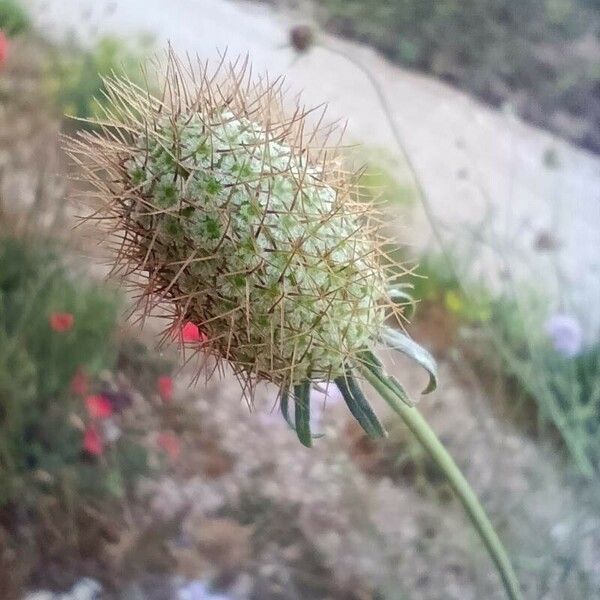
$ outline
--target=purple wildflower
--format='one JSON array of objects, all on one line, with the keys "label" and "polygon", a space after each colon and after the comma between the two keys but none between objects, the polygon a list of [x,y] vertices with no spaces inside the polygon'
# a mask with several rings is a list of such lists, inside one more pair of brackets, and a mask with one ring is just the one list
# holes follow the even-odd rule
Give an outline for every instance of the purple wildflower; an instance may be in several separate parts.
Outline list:
[{"label": "purple wildflower", "polygon": [[572,315],[564,313],[556,313],[547,320],[545,328],[555,350],[566,358],[572,358],[576,356],[580,353],[583,342],[583,333],[582,328],[577,318]]}]

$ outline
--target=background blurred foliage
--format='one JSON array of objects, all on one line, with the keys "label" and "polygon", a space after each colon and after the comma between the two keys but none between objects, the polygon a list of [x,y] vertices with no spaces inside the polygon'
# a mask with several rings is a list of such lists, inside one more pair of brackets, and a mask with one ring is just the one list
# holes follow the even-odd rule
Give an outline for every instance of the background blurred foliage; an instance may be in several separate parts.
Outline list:
[{"label": "background blurred foliage", "polygon": [[544,321],[548,314],[542,309],[544,302],[534,297],[530,303],[499,299],[495,301],[487,338],[488,351],[496,353],[507,373],[536,405],[539,413],[538,424],[538,433],[548,433],[548,424],[558,432],[574,463],[582,474],[590,478],[597,476],[600,465],[600,344],[586,345],[575,357],[565,357],[555,350],[550,343],[544,329]]},{"label": "background blurred foliage", "polygon": [[414,287],[413,292],[414,297],[420,301],[426,301],[438,303],[464,323],[484,323],[490,320],[492,308],[492,296],[483,285],[470,285],[468,293],[464,293],[462,283],[448,266],[446,259],[442,255],[426,254],[420,261],[416,272],[417,276],[412,281]]},{"label": "background blurred foliage", "polygon": [[417,190],[412,180],[410,171],[384,148],[373,146],[360,145],[347,151],[346,161],[349,170],[358,173],[359,198],[362,202],[376,202],[392,210],[397,218],[397,212],[411,209],[418,197]]},{"label": "background blurred foliage", "polygon": [[[77,275],[67,267],[51,247],[31,247],[32,242],[5,237],[0,239],[0,424],[0,506],[16,501],[31,506],[35,505],[37,496],[48,489],[60,488],[68,482],[69,493],[93,500],[122,493],[122,483],[145,469],[144,451],[124,439],[109,460],[97,462],[82,455],[82,431],[75,423],[85,415],[84,401],[71,390],[71,381],[79,370],[93,377],[114,366],[117,354],[116,340],[118,301],[114,293]],[[73,315],[73,327],[61,333],[53,330],[49,321],[52,314],[58,312]]]},{"label": "background blurred foliage", "polygon": [[323,0],[318,6],[318,15],[330,30],[371,44],[390,59],[413,68],[433,73],[476,94],[494,105],[511,102],[521,115],[537,124],[550,128],[586,147],[600,152],[600,98],[598,94],[600,83],[600,3],[596,0],[372,0]]},{"label": "background blurred foliage", "polygon": [[[48,50],[45,72],[45,86],[60,115],[82,119],[92,119],[101,115],[101,107],[104,103],[106,89],[102,78],[115,73],[120,75],[124,73],[134,81],[141,81],[142,76],[141,65],[151,48],[151,39],[142,36],[130,42],[114,36],[101,37],[92,48],[82,48],[76,43],[72,41],[64,45],[50,46]],[[79,123],[78,127],[90,125]]]},{"label": "background blurred foliage", "polygon": [[[431,328],[435,329],[434,339],[428,339],[429,346],[444,351],[459,349],[461,356],[472,364],[480,381],[486,385],[499,376],[514,390],[503,398],[507,408],[506,415],[518,423],[535,424],[529,428],[537,437],[557,440],[559,436],[573,463],[584,476],[591,478],[597,476],[600,466],[600,344],[586,344],[575,357],[564,356],[553,347],[545,326],[549,316],[546,298],[530,290],[521,289],[517,298],[513,290],[507,289],[492,295],[483,284],[470,282],[468,267],[459,280],[442,255],[431,253],[423,256],[412,280],[414,297],[418,299],[416,307],[416,334],[431,337]],[[500,369],[497,374],[490,373],[495,368]]]},{"label": "background blurred foliage", "polygon": [[30,24],[28,16],[21,4],[18,0],[0,0],[0,30],[11,36],[21,33],[28,29]]}]

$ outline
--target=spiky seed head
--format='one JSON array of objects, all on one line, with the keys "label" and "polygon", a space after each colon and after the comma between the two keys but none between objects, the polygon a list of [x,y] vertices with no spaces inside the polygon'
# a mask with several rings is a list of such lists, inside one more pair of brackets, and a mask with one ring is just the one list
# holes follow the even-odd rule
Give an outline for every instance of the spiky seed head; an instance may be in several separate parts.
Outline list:
[{"label": "spiky seed head", "polygon": [[69,153],[79,161],[102,201],[97,214],[109,222],[118,238],[117,264],[141,290],[138,304],[145,315],[170,306],[174,327],[191,320],[204,333],[203,352],[228,362],[247,384],[266,379],[284,388],[309,380],[330,380],[345,374],[345,364],[375,340],[390,306],[372,209],[356,201],[356,178],[342,169],[334,147],[328,147],[333,128],[308,128],[309,113],[297,107],[291,117],[284,116],[281,83],[253,77],[246,61],[220,65],[214,72],[204,64],[184,64],[170,51],[162,91],[154,95],[125,79],[113,78],[106,81],[109,102],[104,120],[96,132],[84,132],[69,142]]}]

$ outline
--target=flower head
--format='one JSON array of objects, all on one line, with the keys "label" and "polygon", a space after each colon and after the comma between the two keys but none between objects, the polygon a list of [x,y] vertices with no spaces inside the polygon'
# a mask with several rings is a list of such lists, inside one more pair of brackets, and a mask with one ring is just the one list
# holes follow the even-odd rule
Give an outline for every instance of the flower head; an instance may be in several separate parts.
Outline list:
[{"label": "flower head", "polygon": [[113,413],[113,408],[110,401],[102,395],[90,395],[85,398],[85,403],[87,411],[91,418],[96,419],[104,419],[110,417]]},{"label": "flower head", "polygon": [[184,322],[184,342],[195,325],[206,337],[206,351],[219,359],[227,359],[242,378],[266,379],[284,385],[311,379],[330,379],[344,372],[344,363],[376,338],[387,311],[386,279],[380,259],[381,254],[370,209],[355,202],[356,180],[342,170],[330,146],[311,147],[319,132],[309,131],[305,115],[298,108],[291,118],[284,118],[280,86],[250,81],[247,65],[232,64],[212,74],[203,66],[195,74],[195,87],[189,88],[190,72],[171,54],[164,98],[149,97],[124,80],[109,81],[114,110],[111,125],[104,125],[104,134],[85,133],[70,148],[72,154],[82,155],[111,176],[95,182],[104,187],[106,217],[126,241],[119,257],[121,264],[137,278],[145,272],[142,305],[166,303],[175,313],[176,322]]},{"label": "flower head", "polygon": [[141,90],[127,80],[113,78],[106,82],[111,102],[96,132],[81,132],[67,147],[72,157],[88,166],[85,171],[102,197],[101,213],[118,243],[117,266],[138,289],[139,307],[145,313],[172,313],[165,338],[184,323],[180,340],[208,358],[228,362],[251,396],[257,381],[271,382],[307,401],[311,382],[343,378],[379,337],[387,319],[399,314],[388,293],[392,278],[401,275],[384,255],[379,216],[373,204],[360,203],[356,175],[343,169],[334,144],[329,143],[336,128],[310,125],[309,112],[298,107],[286,116],[280,82],[270,83],[268,78],[253,79],[247,62],[222,63],[214,73],[205,64],[185,65],[169,51],[164,88],[158,96]]},{"label": "flower head", "polygon": [[83,446],[84,451],[93,456],[99,456],[103,454],[104,446],[102,438],[96,426],[94,425],[88,425],[84,431]]},{"label": "flower head", "polygon": [[2,68],[7,60],[9,49],[9,42],[7,37],[5,33],[0,29],[0,68]]},{"label": "flower head", "polygon": [[546,331],[555,350],[562,355],[568,358],[573,358],[579,354],[582,348],[583,342],[583,332],[580,324],[577,318],[572,315],[561,313],[556,313],[549,318],[546,323]]},{"label": "flower head", "polygon": [[65,312],[52,312],[49,317],[49,322],[50,326],[53,331],[61,333],[69,331],[73,327],[74,323],[74,317],[71,313]]},{"label": "flower head", "polygon": [[173,398],[173,381],[170,375],[163,375],[158,378],[157,383],[157,388],[160,396],[163,402],[171,402]]}]

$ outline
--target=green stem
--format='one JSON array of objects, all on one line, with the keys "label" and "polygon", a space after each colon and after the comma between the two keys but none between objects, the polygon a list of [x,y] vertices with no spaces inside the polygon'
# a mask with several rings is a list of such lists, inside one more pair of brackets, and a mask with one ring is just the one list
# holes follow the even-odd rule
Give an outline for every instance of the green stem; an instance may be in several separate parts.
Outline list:
[{"label": "green stem", "polygon": [[388,404],[401,418],[445,475],[464,507],[470,519],[480,536],[498,570],[508,596],[512,600],[522,600],[519,584],[509,558],[495,530],[473,490],[454,461],[428,424],[416,408],[408,406],[390,387],[365,365],[361,365],[360,370],[368,381]]}]

